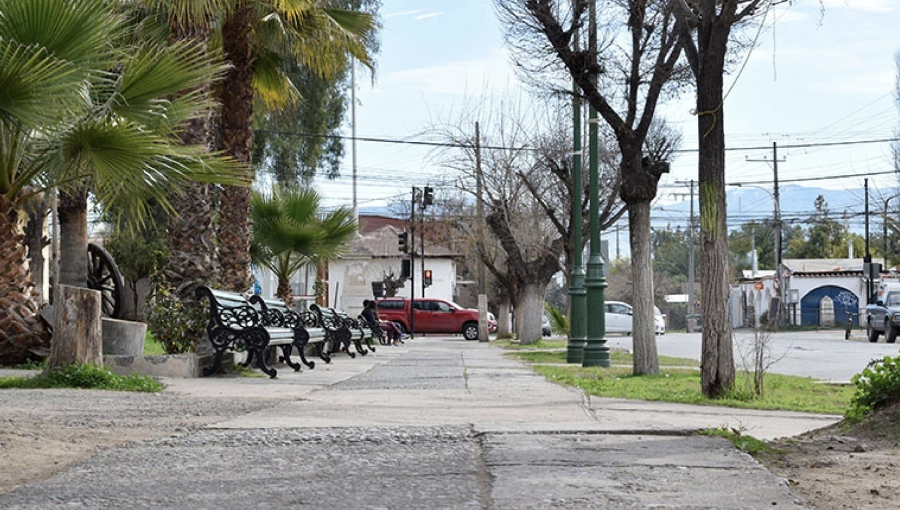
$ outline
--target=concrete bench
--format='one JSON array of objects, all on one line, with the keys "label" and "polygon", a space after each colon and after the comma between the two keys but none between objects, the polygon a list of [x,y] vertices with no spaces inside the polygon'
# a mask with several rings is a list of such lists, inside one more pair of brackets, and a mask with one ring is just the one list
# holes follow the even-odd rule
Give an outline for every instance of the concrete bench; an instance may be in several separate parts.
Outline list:
[{"label": "concrete bench", "polygon": [[229,350],[237,352],[247,352],[247,359],[244,365],[249,366],[255,358],[257,367],[272,378],[277,377],[277,370],[269,366],[266,361],[265,351],[269,348],[279,346],[288,365],[296,371],[300,369],[300,365],[290,362],[290,355],[294,342],[294,332],[291,328],[267,325],[263,318],[244,296],[238,293],[215,290],[205,286],[199,286],[195,292],[199,301],[206,297],[209,303],[209,320],[207,326],[207,333],[214,350],[213,366],[203,369],[203,375],[209,375],[219,370],[224,353]]},{"label": "concrete bench", "polygon": [[290,309],[281,299],[267,299],[258,295],[254,295],[249,298],[251,303],[259,307],[265,322],[270,325],[289,328],[294,332],[294,345],[298,350],[302,363],[311,369],[315,367],[315,362],[307,360],[305,353],[307,346],[313,346],[318,356],[327,363],[331,361],[330,357],[326,354],[324,349],[326,337],[325,330],[319,326],[317,316],[311,311],[300,312]]}]

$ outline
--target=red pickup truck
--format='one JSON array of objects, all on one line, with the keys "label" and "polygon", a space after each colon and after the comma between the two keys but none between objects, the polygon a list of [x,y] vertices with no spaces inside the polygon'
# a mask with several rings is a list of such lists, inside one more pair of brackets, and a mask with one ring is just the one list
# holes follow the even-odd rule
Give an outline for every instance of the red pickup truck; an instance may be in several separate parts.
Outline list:
[{"label": "red pickup truck", "polygon": [[[414,322],[416,333],[435,333],[452,334],[461,333],[466,340],[478,340],[478,310],[464,308],[453,302],[436,298],[420,298],[413,301],[413,308],[415,313]],[[409,300],[404,298],[385,298],[377,301],[378,316],[381,320],[392,321],[400,325],[404,332],[410,331],[410,319]]]}]

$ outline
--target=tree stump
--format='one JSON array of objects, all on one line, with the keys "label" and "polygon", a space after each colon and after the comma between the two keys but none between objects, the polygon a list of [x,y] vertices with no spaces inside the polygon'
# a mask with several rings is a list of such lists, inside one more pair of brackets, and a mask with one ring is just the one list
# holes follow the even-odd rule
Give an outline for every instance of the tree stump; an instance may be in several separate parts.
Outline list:
[{"label": "tree stump", "polygon": [[75,364],[89,364],[102,368],[102,341],[101,292],[88,289],[61,285],[54,313],[54,329],[47,366],[47,371]]}]

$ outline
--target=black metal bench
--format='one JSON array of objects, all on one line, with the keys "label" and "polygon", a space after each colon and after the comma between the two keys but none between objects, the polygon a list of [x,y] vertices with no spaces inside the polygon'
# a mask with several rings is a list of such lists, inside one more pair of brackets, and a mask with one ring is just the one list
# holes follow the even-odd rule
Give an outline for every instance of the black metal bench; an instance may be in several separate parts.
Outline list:
[{"label": "black metal bench", "polygon": [[281,347],[284,360],[295,372],[301,369],[300,365],[289,360],[294,343],[295,335],[291,328],[266,325],[261,315],[241,294],[211,289],[205,286],[199,286],[195,292],[198,299],[209,298],[209,320],[207,326],[207,332],[214,351],[214,359],[211,367],[204,368],[203,375],[209,375],[219,370],[224,353],[229,350],[237,352],[247,352],[247,359],[244,365],[248,366],[255,359],[258,368],[272,378],[277,377],[277,370],[267,365],[265,353],[266,349],[275,346]]},{"label": "black metal bench", "polygon": [[[352,340],[358,352],[360,352],[364,355],[367,350],[373,352],[376,350],[372,343],[373,337],[373,332],[367,323],[363,319],[350,317],[347,313],[342,310],[336,310],[337,314],[345,323],[352,334]],[[361,346],[364,341],[367,347]]]},{"label": "black metal bench", "polygon": [[306,360],[305,350],[308,345],[313,345],[318,356],[326,363],[330,363],[331,359],[325,352],[324,348],[326,338],[325,331],[320,325],[316,314],[310,311],[298,312],[290,309],[285,302],[279,299],[267,299],[258,295],[254,295],[249,298],[251,303],[260,307],[260,311],[267,325],[290,328],[294,333],[294,346],[298,348],[299,353],[302,363],[311,369],[315,367],[315,362]]},{"label": "black metal bench", "polygon": [[[353,359],[356,353],[350,352],[350,347],[351,343],[357,344],[354,340],[354,335],[350,328],[349,323],[345,321],[339,312],[333,308],[320,306],[316,304],[312,304],[309,308],[316,314],[320,324],[325,331],[326,339],[329,345],[328,353],[343,352]],[[366,355],[368,351],[364,350],[360,345],[356,345],[357,352],[362,355]]]}]

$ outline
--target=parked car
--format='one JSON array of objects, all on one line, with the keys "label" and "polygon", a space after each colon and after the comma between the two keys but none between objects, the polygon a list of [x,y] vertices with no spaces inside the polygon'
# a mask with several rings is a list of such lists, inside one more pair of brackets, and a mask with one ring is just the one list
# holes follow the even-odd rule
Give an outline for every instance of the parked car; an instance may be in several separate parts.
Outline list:
[{"label": "parked car", "polygon": [[894,343],[900,333],[900,286],[893,284],[887,284],[880,287],[876,295],[876,302],[866,306],[866,317],[867,337],[870,342],[877,342],[879,335],[884,334],[887,343]]},{"label": "parked car", "polygon": [[[627,303],[616,301],[606,301],[605,305],[606,333],[623,333],[629,335],[632,333],[633,315],[633,307]],[[665,315],[661,313],[658,307],[654,306],[654,325],[655,333],[661,335],[665,334],[666,328]]]},{"label": "parked car", "polygon": [[546,315],[542,315],[542,322],[541,326],[542,336],[547,337],[551,336],[552,330],[549,318]]},{"label": "parked car", "polygon": [[[453,302],[437,298],[421,298],[413,300],[414,321],[415,333],[425,333],[462,334],[466,340],[478,340],[478,324],[479,314],[478,310],[465,308]],[[410,300],[403,298],[386,298],[377,301],[379,319],[396,322],[405,333],[411,331],[410,324]],[[496,329],[496,322],[489,320],[488,329]]]}]

